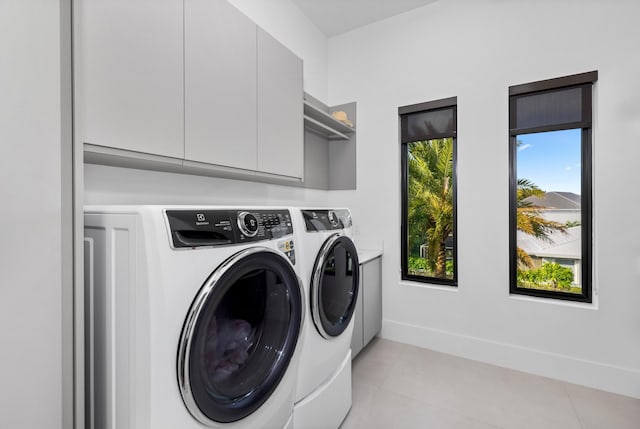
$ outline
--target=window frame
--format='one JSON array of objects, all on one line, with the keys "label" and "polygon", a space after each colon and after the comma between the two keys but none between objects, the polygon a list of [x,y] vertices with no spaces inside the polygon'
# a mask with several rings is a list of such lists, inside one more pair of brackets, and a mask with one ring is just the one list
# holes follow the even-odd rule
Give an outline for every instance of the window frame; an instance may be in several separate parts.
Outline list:
[{"label": "window frame", "polygon": [[[450,97],[444,99],[404,106],[398,108],[399,138],[401,145],[401,280],[454,287],[458,287],[458,263],[457,250],[458,246],[457,207],[457,97]],[[453,129],[451,133],[436,133],[428,136],[425,140],[452,138],[453,150],[453,166],[452,171],[453,197],[453,249],[452,253],[453,263],[453,279],[412,275],[408,271],[408,181],[409,177],[408,164],[408,145],[414,142],[404,142],[402,120],[403,116],[435,110],[452,109],[453,115]]]},{"label": "window frame", "polygon": [[[592,181],[593,91],[594,85],[597,80],[597,71],[584,73],[513,86],[509,87],[509,276],[509,294],[592,303],[593,297],[592,261],[593,253]],[[581,294],[557,291],[523,288],[517,286],[517,141],[518,135],[556,131],[580,128],[581,132],[581,282],[582,290]],[[516,128],[516,101],[519,96],[539,94],[565,90],[573,88],[582,88],[582,121],[525,128]]]}]

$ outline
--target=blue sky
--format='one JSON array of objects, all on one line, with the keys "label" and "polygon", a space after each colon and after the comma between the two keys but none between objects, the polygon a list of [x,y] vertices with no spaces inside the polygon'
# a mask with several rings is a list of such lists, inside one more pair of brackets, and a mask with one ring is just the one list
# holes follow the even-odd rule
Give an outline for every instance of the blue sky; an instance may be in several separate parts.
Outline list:
[{"label": "blue sky", "polygon": [[517,178],[527,178],[545,191],[564,191],[580,194],[581,162],[581,129],[568,130],[518,135],[517,140],[521,142],[517,149]]}]

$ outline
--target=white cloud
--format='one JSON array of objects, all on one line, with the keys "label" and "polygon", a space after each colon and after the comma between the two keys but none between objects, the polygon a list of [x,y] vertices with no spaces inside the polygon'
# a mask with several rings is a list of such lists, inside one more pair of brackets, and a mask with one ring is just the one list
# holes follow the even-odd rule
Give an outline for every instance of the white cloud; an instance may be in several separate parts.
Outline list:
[{"label": "white cloud", "polygon": [[522,151],[528,148],[533,146],[533,145],[526,143],[528,144],[521,145],[523,146],[518,147],[518,151]]}]

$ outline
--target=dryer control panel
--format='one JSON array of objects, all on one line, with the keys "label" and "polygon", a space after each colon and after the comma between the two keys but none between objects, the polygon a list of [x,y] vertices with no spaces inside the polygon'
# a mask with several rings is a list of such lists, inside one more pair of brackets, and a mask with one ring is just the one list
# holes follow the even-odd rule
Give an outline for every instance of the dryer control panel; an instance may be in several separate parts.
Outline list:
[{"label": "dryer control panel", "polygon": [[319,210],[302,210],[303,218],[304,216],[306,232],[338,230],[351,227],[352,223],[350,211],[346,209],[338,209],[334,210],[328,209],[323,209]]},{"label": "dryer control panel", "polygon": [[165,210],[170,232],[173,248],[188,248],[225,245],[275,239],[294,233],[290,214],[288,210],[210,210],[204,209],[202,210]]}]

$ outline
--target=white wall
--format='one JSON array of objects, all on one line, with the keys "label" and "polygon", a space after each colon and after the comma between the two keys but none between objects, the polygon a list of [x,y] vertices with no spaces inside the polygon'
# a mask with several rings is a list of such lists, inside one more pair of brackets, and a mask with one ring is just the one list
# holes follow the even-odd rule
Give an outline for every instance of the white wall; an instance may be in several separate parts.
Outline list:
[{"label": "white wall", "polygon": [[[330,193],[329,204],[351,206],[360,234],[374,245],[383,246],[384,337],[548,376],[640,397],[640,233],[634,213],[640,208],[640,170],[637,165],[640,154],[640,57],[638,53],[640,3],[632,0],[602,1],[565,0],[556,2],[483,0],[475,1],[445,0],[329,40],[329,105],[357,100],[358,130],[358,191]],[[508,86],[598,69],[599,79],[595,87],[594,164],[594,271],[595,303],[590,305],[517,297],[508,295]],[[398,142],[398,106],[458,96],[458,236],[459,288],[431,287],[400,281],[400,146]]]},{"label": "white wall", "polygon": [[84,168],[85,204],[194,204],[245,205],[310,205],[327,206],[327,191],[316,190],[236,180],[131,169],[87,164]]},{"label": "white wall", "polygon": [[63,428],[63,315],[63,259],[62,213],[67,209],[62,207],[63,194],[62,179],[63,148],[71,144],[62,140],[63,129],[61,117],[61,1],[16,0],[0,2],[0,139],[0,189],[2,236],[0,258],[0,428]]},{"label": "white wall", "polygon": [[294,3],[289,0],[228,0],[233,5],[254,21],[271,35],[286,46],[304,61],[303,71],[304,77],[304,90],[325,103],[327,99],[327,56],[328,44],[326,36],[308,19]]}]

